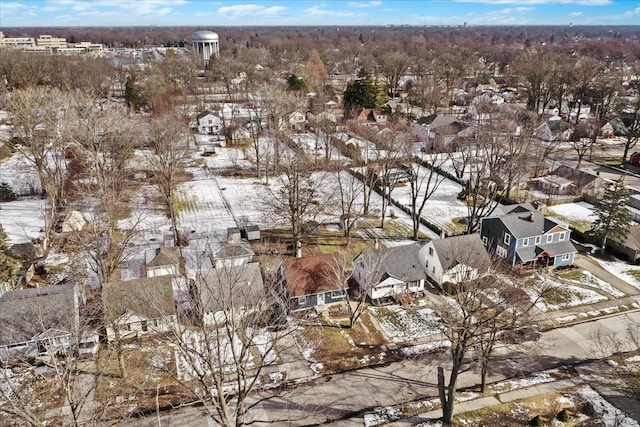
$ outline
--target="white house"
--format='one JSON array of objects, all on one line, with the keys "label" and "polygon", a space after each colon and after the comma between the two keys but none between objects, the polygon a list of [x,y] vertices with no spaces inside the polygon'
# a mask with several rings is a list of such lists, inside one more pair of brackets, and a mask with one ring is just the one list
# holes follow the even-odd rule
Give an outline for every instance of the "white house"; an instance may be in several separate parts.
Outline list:
[{"label": "white house", "polygon": [[146,276],[148,277],[165,276],[163,275],[177,276],[179,272],[179,256],[176,248],[161,248],[148,251],[145,255],[147,260],[146,265]]},{"label": "white house", "polygon": [[106,283],[102,289],[103,313],[107,338],[110,342],[117,339],[128,339],[170,331],[177,326],[177,315],[173,289],[173,278],[169,276],[159,276],[132,280]]},{"label": "white house", "polygon": [[220,133],[222,128],[221,118],[208,111],[205,111],[197,115],[197,129],[198,133],[205,134],[214,134],[216,135]]},{"label": "white house", "polygon": [[478,278],[482,273],[488,270],[490,263],[490,259],[478,234],[472,234],[432,240],[420,249],[418,254],[421,264],[425,268],[428,278],[439,286],[446,282],[457,283]]},{"label": "white house", "polygon": [[237,267],[251,263],[252,259],[255,254],[249,247],[241,244],[231,242],[229,243],[217,252],[214,257],[214,262],[215,268],[230,267]]},{"label": "white house", "polygon": [[378,300],[382,298],[387,298],[402,294],[410,293],[415,295],[424,291],[424,284],[426,277],[425,270],[418,257],[418,244],[411,244],[395,247],[370,250],[362,252],[354,259],[352,276],[362,290],[367,292],[368,296],[373,300]]},{"label": "white house", "polygon": [[279,127],[282,131],[287,129],[300,131],[305,129],[306,121],[306,117],[304,113],[297,111],[293,111],[295,112],[290,113],[279,120]]}]

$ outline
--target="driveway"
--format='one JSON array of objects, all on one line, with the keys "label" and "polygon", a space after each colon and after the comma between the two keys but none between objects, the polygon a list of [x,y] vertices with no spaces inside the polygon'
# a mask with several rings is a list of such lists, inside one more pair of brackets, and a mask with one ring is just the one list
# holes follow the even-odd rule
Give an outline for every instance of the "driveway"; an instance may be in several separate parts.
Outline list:
[{"label": "driveway", "polygon": [[600,265],[594,258],[580,254],[576,254],[574,261],[574,265],[588,271],[598,278],[607,282],[622,292],[627,296],[636,295],[640,293],[638,289],[632,286],[623,280],[604,269]]}]

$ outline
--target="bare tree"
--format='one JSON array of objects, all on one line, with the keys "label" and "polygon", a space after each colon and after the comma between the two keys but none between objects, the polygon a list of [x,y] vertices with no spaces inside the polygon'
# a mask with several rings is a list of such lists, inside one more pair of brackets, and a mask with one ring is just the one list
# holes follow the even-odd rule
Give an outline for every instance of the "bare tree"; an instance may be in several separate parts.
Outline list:
[{"label": "bare tree", "polygon": [[397,52],[384,52],[383,57],[379,59],[378,70],[385,80],[391,96],[395,98],[397,94],[400,80],[403,78],[411,62],[409,56],[402,52],[395,51]]},{"label": "bare tree", "polygon": [[427,205],[427,201],[433,196],[441,184],[445,179],[444,175],[439,174],[437,170],[442,167],[446,160],[446,156],[442,154],[434,154],[430,156],[429,167],[425,168],[414,162],[410,164],[409,171],[410,176],[409,180],[411,204],[411,210],[413,237],[414,240],[418,240],[419,229],[421,222],[422,212]]},{"label": "bare tree", "polygon": [[59,211],[66,202],[65,182],[66,172],[65,147],[63,137],[63,117],[66,113],[67,101],[67,96],[58,90],[44,87],[37,87],[15,91],[5,97],[5,108],[11,113],[14,126],[14,131],[21,143],[18,148],[21,153],[35,168],[39,176],[41,187],[49,204],[50,214],[45,222],[46,235],[49,235]]},{"label": "bare tree", "polygon": [[268,211],[267,214],[273,217],[277,220],[286,222],[292,237],[293,248],[294,252],[299,244],[305,223],[313,219],[321,212],[326,195],[322,191],[324,184],[322,177],[312,175],[308,161],[303,158],[288,158],[283,160],[282,173],[269,188],[270,196],[265,202],[265,206]]},{"label": "bare tree", "polygon": [[154,183],[162,196],[163,200],[168,211],[171,222],[175,246],[182,246],[178,228],[176,206],[176,187],[179,182],[180,174],[189,153],[189,143],[186,125],[177,118],[170,115],[165,115],[153,119],[149,124],[149,144],[155,152],[148,157],[149,166],[154,175]]},{"label": "bare tree", "polygon": [[363,185],[359,179],[353,174],[343,170],[336,171],[336,179],[338,186],[338,193],[341,216],[341,221],[345,236],[347,240],[345,245],[350,246],[351,234],[353,228],[357,222],[363,215],[363,207],[360,201],[362,192],[364,191]]},{"label": "bare tree", "polygon": [[445,382],[444,367],[438,367],[438,390],[443,412],[443,422],[448,425],[453,423],[454,404],[458,377],[464,368],[465,359],[472,350],[477,349],[481,364],[482,389],[484,388],[490,357],[496,343],[502,334],[512,331],[523,325],[521,321],[532,306],[531,301],[523,291],[500,281],[490,274],[475,280],[463,280],[450,286],[450,298],[437,305],[436,312],[440,319],[444,335],[452,343],[449,352],[452,363],[448,381]]},{"label": "bare tree", "polygon": [[[286,117],[293,112],[302,109],[306,111],[304,98],[295,91],[288,91],[284,85],[279,83],[265,83],[258,90],[258,95],[262,108],[263,114],[267,121],[269,129],[269,134],[274,147],[273,152],[273,164],[276,175],[278,172],[281,152],[282,134],[286,127],[287,123]],[[268,167],[268,160],[265,166]]]},{"label": "bare tree", "polygon": [[[283,345],[283,338],[290,332],[283,327],[285,323],[284,312],[275,296],[265,291],[259,265],[255,263],[240,265],[220,265],[212,269],[207,269],[196,259],[191,282],[187,298],[182,306],[184,310],[183,321],[163,337],[176,348],[175,354],[177,367],[175,380],[188,395],[192,396],[203,405],[203,409],[212,420],[221,426],[242,426],[257,421],[250,411],[263,401],[254,394],[262,387],[265,372],[277,359],[277,346]],[[274,283],[267,283],[266,288],[274,288]],[[205,257],[213,255],[205,252]],[[274,385],[279,385],[282,378]]]},{"label": "bare tree", "polygon": [[625,126],[624,135],[624,150],[622,160],[623,165],[627,160],[629,150],[636,146],[637,143],[640,138],[640,96],[636,96],[635,100],[632,104],[619,107],[621,120]]}]

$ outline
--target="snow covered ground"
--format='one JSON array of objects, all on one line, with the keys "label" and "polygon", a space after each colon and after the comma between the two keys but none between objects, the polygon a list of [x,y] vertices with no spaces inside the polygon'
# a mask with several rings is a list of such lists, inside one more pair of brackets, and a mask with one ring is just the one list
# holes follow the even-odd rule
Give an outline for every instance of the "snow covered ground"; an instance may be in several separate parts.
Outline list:
[{"label": "snow covered ground", "polygon": [[[468,215],[467,205],[456,198],[461,191],[463,186],[445,177],[436,191],[428,200],[422,214],[423,218],[444,230],[451,232],[460,231],[459,227],[452,221],[456,218],[465,217]],[[403,186],[397,187],[392,191],[392,197],[408,209],[411,205],[411,190],[409,184]],[[418,182],[423,177],[429,173],[428,169],[420,166]],[[424,188],[420,196],[424,195]],[[418,167],[416,164],[412,167]]]},{"label": "snow covered ground", "polygon": [[[297,142],[298,145],[304,149],[305,153],[311,156],[316,156],[320,160],[325,159],[325,138],[320,136],[318,137],[312,133],[298,133],[291,135],[293,141]],[[341,155],[339,151],[334,147],[330,147],[330,160],[345,162],[349,162],[350,159]]]},{"label": "snow covered ground", "polygon": [[[539,282],[538,286],[552,299],[557,294],[551,290],[556,290],[563,293],[561,295],[562,302],[553,303],[549,301],[544,297],[536,303],[536,307],[540,310],[544,312],[554,311],[569,307],[590,304],[607,299],[608,298],[595,291],[586,289],[576,286],[569,285],[555,281],[548,277],[538,276],[537,279]],[[537,296],[532,294],[531,297],[536,300]]]},{"label": "snow covered ground", "polygon": [[9,158],[0,163],[0,182],[7,182],[17,196],[23,196],[39,194],[42,192],[39,178],[35,167],[21,154],[15,153]]},{"label": "snow covered ground", "polygon": [[416,310],[412,310],[406,309],[398,305],[388,305],[381,307],[370,307],[369,311],[377,320],[386,336],[394,343],[413,342],[419,339],[432,336],[441,332],[438,326],[438,318],[433,310],[428,308],[423,308]]},{"label": "snow covered ground", "polygon": [[632,265],[620,260],[614,261],[606,261],[594,258],[604,269],[615,275],[637,289],[640,289],[640,266]]},{"label": "snow covered ground", "polygon": [[620,298],[626,295],[617,289],[607,282],[595,276],[590,272],[586,270],[579,271],[582,275],[581,281],[577,281],[569,280],[578,284],[583,284],[587,285],[592,286],[599,289],[615,298]]},{"label": "snow covered ground", "polygon": [[585,231],[590,229],[596,218],[593,205],[586,202],[576,202],[574,203],[567,203],[550,206],[547,208],[548,214],[577,228]]},{"label": "snow covered ground", "polygon": [[16,201],[0,203],[0,223],[7,235],[9,243],[16,244],[28,242],[41,235],[41,230],[45,224],[44,217],[46,209],[46,201],[41,199],[28,199]]}]

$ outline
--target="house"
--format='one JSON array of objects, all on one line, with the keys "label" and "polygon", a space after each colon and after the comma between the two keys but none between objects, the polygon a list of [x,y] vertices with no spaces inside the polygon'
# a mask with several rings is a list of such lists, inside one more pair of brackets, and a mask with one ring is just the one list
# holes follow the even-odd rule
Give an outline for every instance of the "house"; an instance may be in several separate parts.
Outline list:
[{"label": "house", "polygon": [[179,274],[180,259],[176,248],[172,247],[165,247],[151,250],[146,252],[146,276],[148,277],[165,276],[163,275],[176,276]]},{"label": "house", "polygon": [[259,263],[250,263],[238,266],[232,266],[200,271],[196,276],[193,287],[198,302],[196,311],[202,318],[202,322],[209,325],[223,323],[226,315],[234,313],[242,314],[265,307],[267,302],[261,271]]},{"label": "house", "polygon": [[576,186],[572,181],[568,179],[561,176],[553,175],[547,175],[532,179],[532,181],[536,186],[540,190],[550,195],[564,195],[571,194],[574,190]]},{"label": "house", "polygon": [[640,258],[640,225],[634,225],[629,228],[629,232],[623,241],[612,238],[607,238],[605,244],[605,248],[614,253],[621,254],[627,257],[630,262],[637,262]]},{"label": "house", "polygon": [[346,300],[346,281],[343,269],[339,262],[338,254],[325,254],[313,256],[283,259],[278,275],[278,279],[287,307],[292,311],[306,309]]},{"label": "house", "polygon": [[638,167],[640,167],[640,152],[633,152],[630,157],[629,164]]},{"label": "house", "polygon": [[306,123],[306,117],[304,113],[298,111],[294,111],[286,115],[279,120],[279,126],[278,124],[280,130],[292,130],[301,131],[305,129]]},{"label": "house", "polygon": [[370,126],[383,125],[387,123],[387,114],[383,110],[377,109],[370,109],[366,108],[361,111],[356,119],[357,123],[364,126]]},{"label": "house", "polygon": [[429,279],[440,286],[447,281],[455,284],[464,281],[476,279],[488,270],[491,262],[486,250],[478,234],[471,234],[432,240],[419,249],[418,255]]},{"label": "house", "polygon": [[249,247],[239,243],[230,242],[217,252],[214,257],[214,264],[215,268],[230,267],[236,267],[251,263],[252,259],[255,254]]},{"label": "house", "polygon": [[77,231],[81,231],[87,223],[87,222],[81,213],[77,210],[73,210],[68,213],[65,218],[62,224],[61,229],[62,233],[67,233]]},{"label": "house", "polygon": [[613,125],[611,123],[607,122],[600,130],[600,134],[602,138],[612,138],[615,136],[614,129]]},{"label": "house", "polygon": [[159,276],[123,281],[111,282],[103,285],[102,294],[103,313],[107,338],[110,341],[140,337],[169,331],[177,326],[177,317],[173,291],[174,281],[172,276]]},{"label": "house", "polygon": [[98,337],[95,332],[80,326],[80,307],[85,301],[79,284],[64,284],[11,291],[3,294],[0,298],[0,361],[6,362],[13,359],[46,357],[70,349],[78,343],[78,350],[81,355],[96,353],[98,344]]},{"label": "house", "polygon": [[417,294],[423,292],[426,275],[423,265],[418,256],[419,248],[418,244],[411,244],[395,247],[368,250],[361,253],[354,259],[352,276],[362,291],[366,291],[372,301],[408,293]]},{"label": "house", "polygon": [[598,197],[609,183],[595,174],[566,165],[561,165],[551,172],[552,175],[568,179],[573,183],[575,187],[574,192],[579,195],[587,197]]},{"label": "house", "polygon": [[537,211],[530,203],[508,206],[494,212],[494,216],[482,218],[480,233],[483,244],[489,253],[498,257],[504,258],[509,265],[520,269],[552,266],[556,267],[572,265],[576,249],[570,241],[570,231],[568,227],[549,217],[545,217],[542,213]]},{"label": "house", "polygon": [[196,120],[196,124],[198,133],[205,134],[212,134],[216,135],[219,134],[222,128],[221,118],[210,112],[205,110],[205,111],[197,115]]}]

